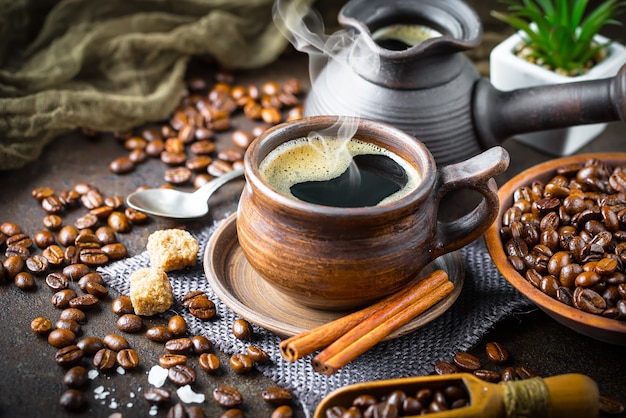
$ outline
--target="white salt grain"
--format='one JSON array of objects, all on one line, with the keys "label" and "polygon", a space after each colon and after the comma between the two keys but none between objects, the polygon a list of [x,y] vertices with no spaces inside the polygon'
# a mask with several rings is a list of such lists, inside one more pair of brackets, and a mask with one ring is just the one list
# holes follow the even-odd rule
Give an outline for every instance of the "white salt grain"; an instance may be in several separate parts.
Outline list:
[{"label": "white salt grain", "polygon": [[154,365],[150,370],[148,376],[148,382],[156,387],[161,387],[165,382],[167,378],[168,374],[168,370],[157,365]]},{"label": "white salt grain", "polygon": [[186,385],[177,389],[177,394],[180,400],[184,403],[203,403],[205,399],[205,395],[201,393],[197,393],[192,390],[190,385]]},{"label": "white salt grain", "polygon": [[96,379],[99,375],[99,373],[97,369],[92,369],[88,371],[88,377],[91,381],[92,380]]}]

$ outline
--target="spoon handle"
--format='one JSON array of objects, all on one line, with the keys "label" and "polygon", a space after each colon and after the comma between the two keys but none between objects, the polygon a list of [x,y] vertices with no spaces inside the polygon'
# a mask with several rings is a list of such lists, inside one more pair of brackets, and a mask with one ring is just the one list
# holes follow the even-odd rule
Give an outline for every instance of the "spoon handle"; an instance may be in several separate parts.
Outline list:
[{"label": "spoon handle", "polygon": [[201,197],[203,201],[207,201],[216,190],[226,183],[230,181],[243,175],[243,168],[239,169],[235,169],[229,172],[223,174],[217,177],[211,181],[207,183],[193,193],[198,196],[199,200]]}]

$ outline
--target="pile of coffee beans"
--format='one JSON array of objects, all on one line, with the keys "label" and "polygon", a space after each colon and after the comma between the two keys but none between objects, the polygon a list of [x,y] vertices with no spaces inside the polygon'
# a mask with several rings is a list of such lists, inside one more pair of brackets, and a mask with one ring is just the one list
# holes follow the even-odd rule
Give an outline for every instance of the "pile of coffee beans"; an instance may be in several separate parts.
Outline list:
[{"label": "pile of coffee beans", "polygon": [[[350,405],[332,407],[323,412],[326,418],[394,418],[408,416],[423,415],[465,407],[471,404],[471,399],[464,382],[452,380],[448,382],[437,382],[423,383],[413,390],[392,390],[383,396],[379,397],[366,393],[355,396]],[[478,357],[470,353],[463,351],[456,352],[450,361],[440,361],[433,365],[433,374],[440,375],[452,375],[458,373],[470,373],[488,383],[495,383],[533,378],[539,375],[525,365],[513,365],[508,349],[498,342],[490,341],[485,344],[485,356],[489,364],[483,364]],[[624,412],[624,404],[614,399],[601,394],[600,399],[600,412],[607,414],[619,414]]]},{"label": "pile of coffee beans", "polygon": [[[148,220],[147,216],[130,208],[124,208],[124,198],[118,195],[106,196],[93,185],[78,183],[73,188],[58,192],[49,187],[38,187],[31,192],[34,199],[42,208],[45,214],[42,219],[43,228],[31,235],[14,222],[3,222],[0,226],[0,247],[4,253],[4,258],[0,266],[0,282],[13,281],[16,287],[24,291],[35,291],[41,284],[53,292],[50,301],[60,312],[56,320],[40,316],[31,321],[31,331],[47,339],[48,344],[56,349],[53,360],[66,371],[63,380],[67,389],[60,397],[59,402],[67,410],[77,410],[85,407],[87,400],[84,391],[88,381],[84,360],[90,358],[94,368],[101,371],[107,371],[119,366],[128,371],[136,368],[140,358],[124,338],[118,335],[108,335],[103,338],[89,336],[79,339],[89,311],[98,308],[107,298],[109,293],[103,278],[95,269],[112,261],[123,259],[129,255],[125,245],[117,239],[119,235],[129,233],[134,226],[143,224]],[[69,214],[78,210],[82,211],[73,223],[66,223]]]},{"label": "pile of coffee beans", "polygon": [[[100,309],[109,294],[104,278],[94,268],[129,255],[126,247],[118,239],[118,235],[130,232],[135,225],[143,224],[148,217],[123,207],[124,200],[121,196],[105,197],[95,187],[81,184],[71,190],[57,194],[53,189],[45,187],[33,190],[32,195],[45,211],[42,221],[44,228],[31,236],[16,223],[6,222],[0,224],[0,248],[5,253],[0,268],[0,283],[11,281],[22,291],[35,291],[41,282],[53,292],[50,301],[60,311],[57,319],[38,316],[31,321],[31,332],[46,339],[47,343],[55,349],[54,360],[64,370],[63,381],[65,388],[59,399],[59,405],[70,411],[84,410],[88,403],[87,389],[90,379],[88,375],[91,369],[106,374],[117,370],[132,371],[140,365],[140,357],[123,335],[144,332],[144,319],[135,314],[129,297],[124,295],[111,300],[110,308],[117,317],[115,325],[120,334],[112,333],[101,337],[90,335],[80,336],[90,311]],[[196,370],[188,361],[191,354],[197,356],[200,369],[212,375],[220,371],[220,360],[211,350],[214,344],[202,335],[189,336],[185,318],[176,314],[167,319],[167,324],[150,327],[144,333],[148,339],[163,343],[165,353],[159,358],[159,365],[168,369],[168,380],[177,387],[192,384],[196,378]],[[181,306],[194,316],[203,320],[213,320],[216,313],[215,305],[203,291],[191,291],[180,300]],[[269,355],[259,347],[250,344],[244,353],[236,353],[231,357],[230,366],[234,372],[241,374],[250,372],[256,364],[270,363]],[[288,417],[294,414],[289,404],[292,398],[291,392],[283,388],[270,388],[262,393],[263,400],[274,409],[273,417]],[[225,409],[223,417],[244,417],[243,411],[229,405],[233,402],[231,398],[244,400],[235,388],[220,385],[214,394],[215,401]],[[167,406],[173,398],[171,391],[165,388],[150,388],[143,394],[150,405]],[[181,417],[205,417],[201,407],[189,407],[179,402],[168,409],[168,416]],[[232,325],[233,335],[240,340],[251,341],[254,337],[251,324],[244,319],[236,319]],[[83,208],[86,212],[73,223],[64,224],[70,211]]]},{"label": "pile of coffee beans", "polygon": [[626,321],[626,272],[624,268],[626,261],[626,167],[611,167],[599,160],[592,159],[580,164],[572,164],[558,168],[553,178],[546,183],[537,181],[514,191],[512,206],[505,211],[502,218],[501,235],[505,252],[511,265],[534,286],[558,301],[586,312],[621,321]]},{"label": "pile of coffee beans", "polygon": [[340,406],[335,406],[324,411],[326,418],[389,418],[422,415],[461,408],[469,404],[469,394],[464,384],[460,381],[443,384],[433,383],[424,385],[410,393],[402,390],[394,390],[382,397],[378,397],[368,394],[360,395],[354,398],[351,405],[347,408]]},{"label": "pile of coffee beans", "polygon": [[[159,159],[165,166],[163,177],[165,187],[191,184],[197,188],[217,176],[242,166],[244,152],[252,140],[268,128],[281,122],[302,117],[303,110],[300,98],[302,88],[299,80],[293,77],[280,85],[275,81],[268,81],[259,85],[244,86],[235,83],[234,74],[219,71],[213,84],[201,77],[193,77],[187,80],[187,87],[177,107],[168,120],[160,124],[113,134],[127,150],[127,155],[119,157],[109,163],[110,172],[124,174],[134,171],[135,167],[150,158]],[[255,126],[249,131],[234,126],[234,117],[242,113]],[[229,135],[232,147],[218,150],[215,141],[216,135]],[[84,131],[90,136],[96,133]]]}]

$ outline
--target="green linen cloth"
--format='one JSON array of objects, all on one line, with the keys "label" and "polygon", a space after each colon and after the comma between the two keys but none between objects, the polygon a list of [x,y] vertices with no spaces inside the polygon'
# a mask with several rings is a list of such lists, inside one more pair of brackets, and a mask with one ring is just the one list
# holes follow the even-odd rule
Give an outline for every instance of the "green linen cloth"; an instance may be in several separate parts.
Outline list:
[{"label": "green linen cloth", "polygon": [[[284,50],[289,42],[272,22],[272,0],[108,0],[104,1],[76,0],[0,0],[0,170],[15,169],[37,158],[45,145],[54,138],[77,128],[86,128],[98,131],[114,131],[130,129],[148,121],[160,120],[171,112],[179,101],[188,62],[192,56],[209,56],[227,69],[248,69],[268,64]],[[291,0],[308,6],[313,0]]]}]

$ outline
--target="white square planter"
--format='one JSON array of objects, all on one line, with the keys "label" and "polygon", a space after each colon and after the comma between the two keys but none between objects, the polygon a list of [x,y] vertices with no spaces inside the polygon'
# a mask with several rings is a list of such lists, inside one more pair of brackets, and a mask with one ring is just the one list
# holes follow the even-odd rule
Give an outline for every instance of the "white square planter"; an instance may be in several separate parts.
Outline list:
[{"label": "white square planter", "polygon": [[[620,68],[626,63],[626,47],[615,42],[610,46],[607,58],[593,68],[585,75],[574,77],[566,77],[540,67],[518,57],[512,52],[517,44],[522,41],[521,35],[516,33],[499,44],[490,52],[490,82],[499,90],[506,91],[535,86],[572,82],[594,79],[600,79],[615,76]],[[554,156],[564,156],[572,154],[599,135],[606,127],[605,123],[600,124],[582,125],[573,127],[516,135],[514,139]],[[601,36],[596,36],[598,41],[603,43],[608,40]]]}]

